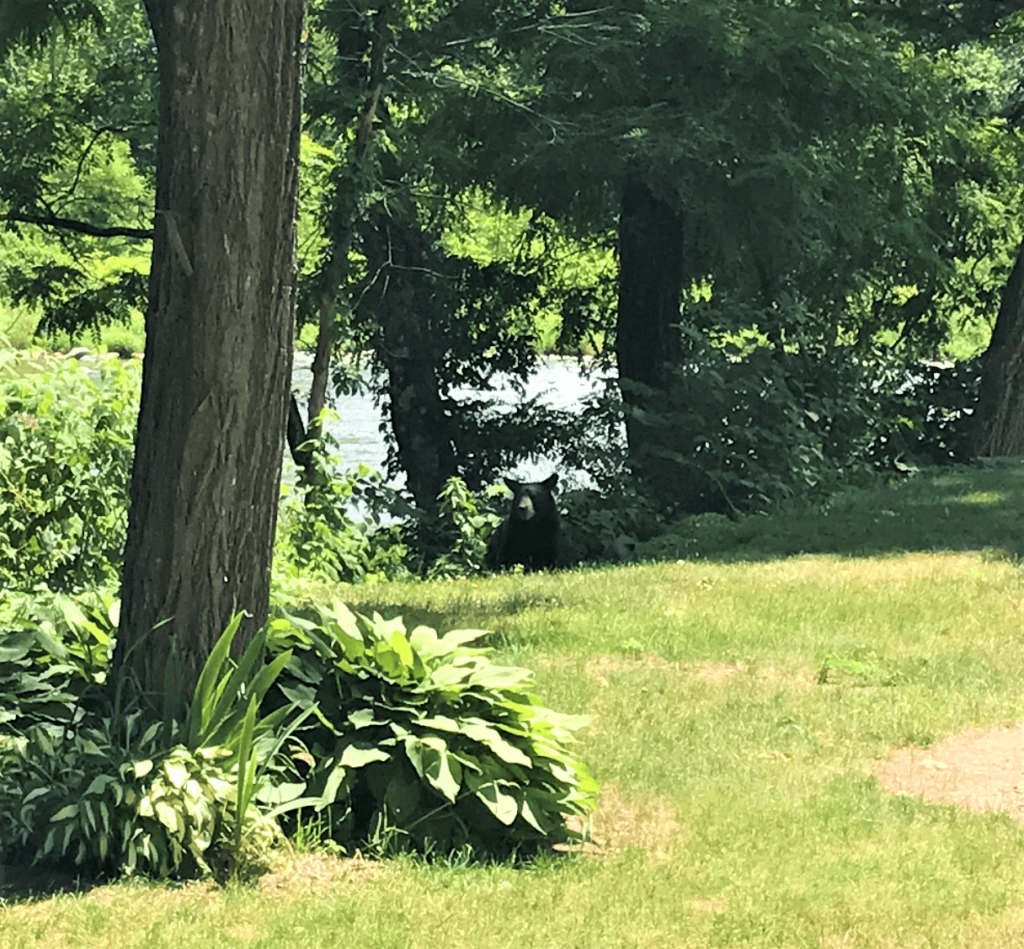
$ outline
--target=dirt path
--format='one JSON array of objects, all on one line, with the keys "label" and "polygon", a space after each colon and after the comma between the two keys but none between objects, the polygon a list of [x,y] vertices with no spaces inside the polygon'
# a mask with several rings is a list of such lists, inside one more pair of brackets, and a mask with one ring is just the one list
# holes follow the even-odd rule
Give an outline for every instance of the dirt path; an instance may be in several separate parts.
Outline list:
[{"label": "dirt path", "polygon": [[1000,811],[1008,813],[1017,820],[1024,821],[1024,722],[1014,726],[971,730],[950,737],[925,749],[907,749],[894,754],[873,772],[889,792],[917,796],[931,802],[955,804],[973,811]]}]

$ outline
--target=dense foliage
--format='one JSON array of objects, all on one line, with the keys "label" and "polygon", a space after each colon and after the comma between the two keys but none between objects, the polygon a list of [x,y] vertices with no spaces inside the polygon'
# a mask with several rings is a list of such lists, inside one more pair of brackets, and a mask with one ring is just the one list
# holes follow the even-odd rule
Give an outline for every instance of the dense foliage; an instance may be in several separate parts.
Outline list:
[{"label": "dense foliage", "polygon": [[124,547],[127,500],[138,398],[139,374],[134,367],[108,361],[91,370],[76,362],[43,357],[23,358],[9,352],[0,352],[0,586],[8,590],[27,590],[40,583],[55,591],[79,590],[112,579]]},{"label": "dense foliage", "polygon": [[[753,509],[829,483],[865,459],[887,467],[951,453],[916,445],[921,424],[907,442],[902,382],[926,373],[919,362],[972,356],[984,342],[1018,238],[1019,144],[1013,36],[998,32],[1013,5],[966,3],[939,16],[914,4],[781,3],[744,0],[552,5],[531,0],[488,8],[453,0],[436,5],[313,2],[310,6],[300,242],[300,323],[316,326],[328,352],[370,353],[369,377],[335,359],[334,386],[369,385],[388,413],[389,474],[402,473],[423,519],[439,514],[435,499],[453,474],[478,491],[527,457],[543,454],[591,474],[604,486],[598,504],[613,505],[625,477],[654,504],[671,510]],[[137,9],[110,0],[70,10],[58,24],[11,20],[0,167],[0,204],[11,229],[0,248],[0,279],[10,301],[34,306],[45,332],[77,332],[137,313],[145,264],[139,253],[153,152],[152,44]],[[624,188],[638,181],[680,221],[683,232],[678,308],[682,342],[667,375],[645,398],[644,380],[621,378],[602,409],[586,410],[603,434],[524,399],[515,413],[496,408],[489,389],[522,385],[541,346],[609,354],[618,336],[643,330],[619,323],[623,275],[614,256]],[[380,573],[373,546],[338,511],[357,485],[339,478],[326,494],[295,493],[286,520],[299,523],[294,560],[323,563],[326,574],[356,578]],[[625,469],[622,420],[643,450]],[[55,238],[37,222],[58,219],[83,224]],[[442,550],[426,551],[427,528],[407,538],[430,563]],[[658,490],[657,468],[667,483],[690,485],[677,494]],[[948,404],[922,414],[949,416]]]},{"label": "dense foliage", "polygon": [[487,634],[478,630],[459,630],[441,636],[424,625],[407,632],[400,620],[360,616],[337,604],[319,608],[308,619],[290,614],[271,623],[267,641],[272,655],[287,647],[292,655],[276,685],[283,698],[316,713],[296,734],[308,749],[306,786],[329,803],[330,834],[338,840],[371,842],[382,852],[452,853],[463,849],[480,856],[504,857],[573,838],[563,817],[582,813],[597,788],[582,765],[567,751],[567,741],[584,720],[543,709],[529,691],[532,676],[527,670],[494,665],[486,648],[474,644]]},{"label": "dense foliage", "polygon": [[441,637],[424,626],[407,632],[400,621],[357,616],[338,605],[307,619],[285,613],[252,641],[236,663],[227,656],[241,616],[221,635],[204,668],[192,701],[180,720],[161,720],[131,692],[130,681],[103,691],[114,643],[117,604],[88,597],[82,605],[60,596],[22,599],[0,610],[0,692],[4,699],[0,728],[0,855],[6,864],[26,860],[47,866],[73,865],[89,875],[187,876],[250,867],[280,838],[282,814],[327,815],[321,831],[342,846],[485,857],[524,855],[574,838],[565,821],[592,805],[597,785],[567,747],[583,720],[544,709],[529,692],[531,673],[493,663],[486,648],[470,645],[485,635],[480,631],[453,631]]}]

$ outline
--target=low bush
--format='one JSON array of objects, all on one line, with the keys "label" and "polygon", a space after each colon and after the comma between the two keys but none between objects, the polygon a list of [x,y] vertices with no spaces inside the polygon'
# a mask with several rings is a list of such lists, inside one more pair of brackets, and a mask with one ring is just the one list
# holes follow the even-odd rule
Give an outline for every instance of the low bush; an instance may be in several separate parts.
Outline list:
[{"label": "low bush", "polygon": [[533,676],[527,670],[493,664],[488,649],[475,644],[486,634],[476,630],[457,630],[440,637],[424,625],[407,632],[401,621],[355,615],[337,603],[307,616],[282,615],[268,625],[268,647],[272,655],[285,648],[293,652],[275,687],[282,703],[290,702],[315,713],[297,733],[305,746],[307,792],[330,803],[331,836],[341,844],[376,847],[383,854],[408,850],[430,854],[468,851],[479,857],[506,858],[576,838],[566,824],[566,816],[583,814],[593,803],[597,786],[585,768],[568,750],[573,733],[585,720],[544,709],[529,691]]},{"label": "low bush", "polygon": [[[295,795],[276,793],[280,805],[272,809],[256,803],[258,793],[271,794],[291,773],[279,754],[294,725],[291,706],[258,717],[259,704],[290,655],[286,652],[264,665],[265,633],[257,634],[236,664],[227,657],[242,615],[236,616],[214,646],[202,670],[191,702],[180,720],[160,718],[150,706],[134,699],[129,676],[104,686],[114,642],[96,610],[89,614],[64,597],[40,603],[8,612],[23,617],[62,613],[61,626],[46,618],[14,632],[0,632],[0,657],[6,657],[0,683],[16,707],[0,723],[0,862],[74,867],[91,876],[138,873],[161,878],[211,873],[209,854],[219,852],[222,863],[233,866],[266,848],[280,834],[274,816],[294,805]],[[36,683],[50,679],[61,685],[41,708]],[[83,631],[91,631],[104,648],[82,652]],[[113,621],[117,609],[110,603],[105,614]]]},{"label": "low bush", "polygon": [[529,692],[530,672],[493,664],[478,631],[454,631],[442,637],[424,626],[407,633],[400,621],[356,616],[341,606],[319,609],[312,618],[281,615],[252,639],[236,662],[228,654],[241,617],[236,617],[211,650],[188,706],[170,720],[134,697],[130,677],[108,682],[118,605],[100,594],[81,598],[81,604],[61,595],[41,593],[13,598],[0,609],[0,863],[30,862],[112,877],[130,873],[179,878],[252,863],[280,836],[278,818],[300,808],[326,819],[331,838],[347,846],[370,846],[382,854],[404,851],[508,858],[575,838],[565,819],[592,806],[597,786],[567,748],[582,720],[543,709]]},{"label": "low bush", "polygon": [[84,713],[84,704],[105,681],[117,626],[119,604],[112,595],[101,591],[81,594],[75,598],[41,589],[28,594],[11,593],[0,605],[0,731],[20,734],[41,723],[69,725]]},{"label": "low bush", "polygon": [[[146,723],[138,711],[121,721],[110,718],[91,718],[92,724],[62,731],[36,725],[0,757],[0,849],[6,862],[77,868],[88,876],[138,874],[161,878],[210,874],[209,854],[219,848],[228,852],[237,818],[237,761],[230,750],[216,747],[191,750],[181,745],[167,745],[161,722]],[[247,809],[243,819],[249,835],[258,835],[265,842],[273,840],[277,827],[256,809]]]}]

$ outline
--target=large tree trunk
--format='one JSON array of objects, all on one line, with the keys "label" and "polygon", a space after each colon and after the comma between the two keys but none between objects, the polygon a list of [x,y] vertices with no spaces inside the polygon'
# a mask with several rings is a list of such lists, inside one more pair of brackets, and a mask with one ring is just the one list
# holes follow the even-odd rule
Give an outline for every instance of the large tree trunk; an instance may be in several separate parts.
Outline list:
[{"label": "large tree trunk", "polygon": [[436,350],[429,323],[431,289],[423,274],[422,233],[413,225],[398,222],[381,209],[371,214],[364,243],[369,272],[374,276],[370,293],[381,333],[380,356],[388,372],[388,402],[400,466],[406,474],[408,485],[418,507],[430,513],[436,510],[438,496],[447,479],[456,473],[450,418],[440,396],[436,365]]},{"label": "large tree trunk", "polygon": [[212,643],[238,609],[249,611],[240,642],[265,623],[291,365],[295,277],[294,240],[300,119],[300,43],[305,0],[145,0],[158,50],[160,91],[155,234],[146,321],[147,340],[124,566],[118,655],[134,672],[143,691],[166,708],[177,711],[190,693]]},{"label": "large tree trunk", "polygon": [[974,456],[1004,456],[1024,454],[1024,243],[1003,292],[1000,309],[989,345],[982,359],[982,375],[978,401],[972,424],[972,443]]}]

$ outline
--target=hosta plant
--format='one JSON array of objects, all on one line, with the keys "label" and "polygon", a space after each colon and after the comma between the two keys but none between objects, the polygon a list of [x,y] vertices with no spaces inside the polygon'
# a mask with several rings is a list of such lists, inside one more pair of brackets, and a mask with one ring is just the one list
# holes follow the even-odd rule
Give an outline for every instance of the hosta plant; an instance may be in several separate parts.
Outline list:
[{"label": "hosta plant", "polygon": [[[264,633],[252,640],[236,664],[228,655],[242,616],[237,614],[214,646],[202,670],[191,702],[180,719],[161,720],[145,705],[119,706],[126,692],[94,689],[106,676],[116,606],[99,600],[84,609],[64,598],[40,598],[7,613],[18,618],[24,629],[0,635],[0,685],[16,709],[0,722],[0,820],[0,863],[25,862],[74,867],[89,875],[143,874],[159,878],[211,873],[210,854],[219,851],[219,865],[236,867],[253,858],[280,834],[271,809],[256,802],[257,793],[276,794],[277,813],[296,806],[301,784],[286,785],[279,752],[293,730],[292,709],[285,705],[259,717],[259,703],[290,655],[286,652],[263,664]],[[39,693],[48,685],[56,687],[46,703]]]},{"label": "hosta plant", "polygon": [[443,636],[422,625],[408,632],[400,620],[361,616],[337,604],[308,617],[284,615],[269,623],[267,644],[271,653],[288,649],[293,652],[275,686],[282,702],[292,702],[313,712],[298,733],[306,748],[296,756],[306,763],[309,791],[327,802],[334,840],[351,845],[375,844],[383,853],[407,849],[435,854],[471,850],[476,856],[501,858],[576,839],[565,818],[584,813],[593,803],[598,786],[569,748],[574,732],[587,720],[545,709],[531,693],[532,675],[528,670],[495,664],[479,642],[484,632],[458,629]]},{"label": "hosta plant", "polygon": [[27,593],[11,593],[0,602],[0,732],[18,734],[39,723],[69,723],[84,713],[83,701],[105,680],[117,624],[119,604],[113,596],[100,592],[83,594],[75,599],[42,589]]},{"label": "hosta plant", "polygon": [[[69,732],[39,726],[31,730],[24,740],[7,747],[0,760],[0,850],[6,863],[27,862],[66,867],[72,864],[88,875],[138,873],[162,878],[210,872],[208,857],[214,845],[227,842],[236,820],[237,778],[229,749],[204,747],[193,752],[181,745],[165,747],[159,722],[145,727],[137,712],[120,724],[109,720]],[[277,826],[252,808],[244,816],[248,834],[271,840]]]}]

